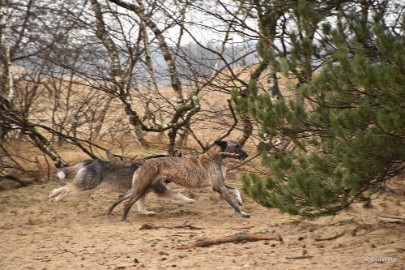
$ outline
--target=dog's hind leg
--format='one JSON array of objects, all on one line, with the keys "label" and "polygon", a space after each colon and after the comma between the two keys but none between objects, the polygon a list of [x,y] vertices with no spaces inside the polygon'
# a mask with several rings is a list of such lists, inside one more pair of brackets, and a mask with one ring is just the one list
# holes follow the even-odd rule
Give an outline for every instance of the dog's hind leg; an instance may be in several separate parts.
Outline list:
[{"label": "dog's hind leg", "polygon": [[126,204],[124,208],[124,210],[121,220],[124,221],[126,220],[129,212],[133,204],[140,199],[143,195],[136,194],[136,195],[131,197],[131,198]]},{"label": "dog's hind leg", "polygon": [[[119,195],[119,196],[116,201],[112,204],[110,206],[106,213],[107,215],[111,215],[114,208],[119,204],[125,200],[129,199],[131,196],[131,190],[127,192],[127,193]],[[138,212],[145,215],[152,215],[157,213],[155,212],[146,210],[144,206],[144,204],[145,196],[141,197],[136,203],[137,204]]]},{"label": "dog's hind leg", "polygon": [[241,210],[240,209],[232,200],[230,197],[230,195],[226,186],[224,185],[218,185],[220,186],[215,186],[214,189],[216,191],[223,197],[232,208],[243,217],[245,218],[249,218],[250,216],[251,215]]},{"label": "dog's hind leg", "polygon": [[172,191],[166,188],[166,186],[159,182],[157,182],[157,184],[152,188],[154,192],[159,198],[172,199],[177,199],[187,203],[192,203],[196,200],[189,198],[181,193]]},{"label": "dog's hind leg", "polygon": [[129,200],[126,204],[124,208],[124,210],[121,221],[125,221],[126,220],[129,212],[134,203],[145,196],[149,188],[149,186],[144,186],[146,187],[137,188],[133,187],[131,194],[131,196]]},{"label": "dog's hind leg", "polygon": [[[110,206],[107,211],[106,215],[111,215],[114,208],[119,204],[125,200],[129,199],[131,196],[131,191],[127,192],[127,193],[120,195],[119,196],[116,201],[112,204]],[[145,196],[141,198],[136,202],[139,213],[147,215],[151,215],[156,213],[155,212],[146,210],[144,206],[144,202]]]},{"label": "dog's hind leg", "polygon": [[225,185],[229,192],[235,195],[237,201],[240,206],[243,206],[243,201],[239,190],[238,189],[231,186]]},{"label": "dog's hind leg", "polygon": [[129,199],[131,196],[131,190],[126,193],[122,195],[119,195],[119,196],[116,201],[113,202],[108,209],[106,214],[109,215],[111,215],[112,212],[115,207],[125,200]]},{"label": "dog's hind leg", "polygon": [[186,203],[191,203],[195,202],[195,200],[188,197],[179,192],[175,192],[170,190],[166,190],[162,193],[157,193],[158,197],[168,199],[177,199],[182,201]]}]

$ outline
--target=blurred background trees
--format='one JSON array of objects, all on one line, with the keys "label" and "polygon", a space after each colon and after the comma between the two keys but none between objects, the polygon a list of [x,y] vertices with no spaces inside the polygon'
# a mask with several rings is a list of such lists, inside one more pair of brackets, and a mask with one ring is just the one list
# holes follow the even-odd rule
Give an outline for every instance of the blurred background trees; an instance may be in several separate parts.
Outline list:
[{"label": "blurred background trees", "polygon": [[391,177],[403,171],[404,128],[402,123],[404,102],[403,89],[404,72],[403,68],[404,6],[401,1],[367,0],[349,1],[339,0],[321,1],[237,0],[206,1],[116,0],[62,1],[1,1],[0,12],[0,138],[1,144],[0,177],[20,179],[38,178],[38,166],[46,166],[48,175],[53,168],[64,166],[69,162],[63,154],[66,148],[90,158],[102,157],[105,149],[119,148],[122,154],[130,154],[128,149],[153,146],[168,152],[188,146],[201,152],[207,150],[217,138],[232,137],[254,149],[258,148],[263,160],[264,170],[259,174],[245,175],[245,192],[264,205],[275,206],[292,213],[313,214],[334,211],[359,198],[365,199],[368,190],[380,187]]}]

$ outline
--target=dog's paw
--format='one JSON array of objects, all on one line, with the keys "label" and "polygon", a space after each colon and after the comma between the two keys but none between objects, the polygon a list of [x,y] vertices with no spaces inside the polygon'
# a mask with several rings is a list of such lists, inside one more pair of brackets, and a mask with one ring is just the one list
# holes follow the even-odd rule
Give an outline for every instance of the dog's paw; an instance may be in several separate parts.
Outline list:
[{"label": "dog's paw", "polygon": [[62,200],[62,197],[58,196],[52,196],[54,197],[49,197],[48,202],[51,203],[56,203]]},{"label": "dog's paw", "polygon": [[188,198],[184,201],[188,204],[190,204],[195,202],[195,200],[190,198]]},{"label": "dog's paw", "polygon": [[245,212],[241,211],[240,214],[242,217],[246,218],[250,218],[250,214],[249,214]]},{"label": "dog's paw", "polygon": [[56,196],[55,192],[56,194],[55,190],[53,190],[49,192],[48,198],[52,198],[56,197]]},{"label": "dog's paw", "polygon": [[157,213],[153,211],[144,210],[139,212],[142,214],[145,215],[154,215]]},{"label": "dog's paw", "polygon": [[56,195],[54,191],[51,191],[48,196],[48,202],[50,203],[54,203],[57,195]]}]

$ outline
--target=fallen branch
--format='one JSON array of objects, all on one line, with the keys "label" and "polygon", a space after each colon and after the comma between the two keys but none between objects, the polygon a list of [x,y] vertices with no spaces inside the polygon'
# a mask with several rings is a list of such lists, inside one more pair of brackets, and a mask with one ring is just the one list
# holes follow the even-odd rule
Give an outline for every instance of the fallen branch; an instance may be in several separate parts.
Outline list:
[{"label": "fallen branch", "polygon": [[382,218],[393,219],[405,220],[405,217],[392,216],[388,215],[381,215],[378,217]]},{"label": "fallen branch", "polygon": [[379,216],[378,218],[378,222],[384,224],[405,224],[405,219],[401,217],[387,216]]},{"label": "fallen branch", "polygon": [[325,241],[334,240],[345,235],[346,231],[341,232],[343,233],[339,233],[334,236],[325,238],[315,238],[314,240],[319,242],[321,241]]},{"label": "fallen branch", "polygon": [[130,264],[132,265],[127,265],[117,266],[113,269],[115,270],[128,269],[128,268],[131,269],[136,267],[138,265],[136,264]]},{"label": "fallen branch", "polygon": [[308,255],[304,255],[302,256],[288,257],[285,258],[290,260],[293,259],[297,260],[298,259],[310,259],[314,257],[309,255]]},{"label": "fallen branch", "polygon": [[[0,181],[4,180],[5,179],[11,180],[16,182],[22,186],[24,187],[29,186],[30,182],[29,182],[22,180],[19,178],[15,176],[7,174],[3,175],[0,175]],[[1,173],[3,173],[2,171]]]},{"label": "fallen branch", "polygon": [[200,230],[203,228],[196,227],[190,224],[186,224],[173,226],[157,226],[150,224],[143,224],[140,228],[139,230],[145,230],[160,229],[164,228],[165,229],[187,229],[196,230]]},{"label": "fallen branch", "polygon": [[198,241],[194,243],[187,245],[178,246],[177,249],[181,249],[181,250],[199,247],[207,247],[209,246],[223,244],[228,243],[249,242],[265,240],[274,240],[282,242],[282,238],[279,236],[275,236],[271,234],[244,234],[242,235],[236,235],[218,238],[214,239],[210,239]]}]

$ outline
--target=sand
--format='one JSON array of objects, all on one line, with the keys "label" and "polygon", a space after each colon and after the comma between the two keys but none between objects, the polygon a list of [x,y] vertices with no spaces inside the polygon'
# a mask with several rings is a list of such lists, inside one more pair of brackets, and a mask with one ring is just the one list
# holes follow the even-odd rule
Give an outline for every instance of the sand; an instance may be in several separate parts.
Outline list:
[{"label": "sand", "polygon": [[[145,216],[132,209],[126,222],[121,222],[122,205],[118,206],[112,216],[106,216],[105,211],[117,195],[100,189],[89,195],[71,198],[54,204],[48,202],[49,191],[65,183],[57,180],[21,188],[0,192],[0,269],[202,269],[206,270],[225,269],[405,269],[405,213],[403,196],[382,195],[367,208],[360,204],[356,204],[338,215],[319,218],[315,220],[307,220],[281,213],[277,209],[265,208],[245,196],[245,205],[243,209],[251,214],[251,219],[241,218],[220,196],[209,189],[189,192],[183,188],[176,186],[169,187],[194,197],[196,203],[188,204],[177,201],[159,199],[153,194],[148,195],[145,204],[148,210],[156,211],[157,215]],[[283,240],[263,240],[251,242],[226,243],[204,247],[181,249],[177,248],[201,240],[248,234],[266,233],[279,237]],[[227,181],[240,188],[238,178]]]}]

